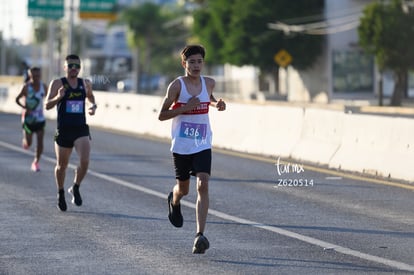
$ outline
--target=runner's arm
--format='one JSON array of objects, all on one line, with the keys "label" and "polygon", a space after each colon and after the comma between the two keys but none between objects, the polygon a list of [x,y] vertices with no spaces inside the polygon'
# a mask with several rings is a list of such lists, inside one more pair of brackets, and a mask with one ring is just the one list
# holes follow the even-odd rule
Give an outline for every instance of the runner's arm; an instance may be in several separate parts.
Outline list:
[{"label": "runner's arm", "polygon": [[88,99],[89,103],[91,103],[92,104],[90,108],[88,108],[88,112],[90,115],[94,115],[97,108],[97,107],[94,94],[93,93],[92,87],[92,83],[87,79],[84,80],[84,85],[86,89],[86,96]]},{"label": "runner's arm", "polygon": [[177,101],[181,88],[180,80],[176,79],[168,86],[167,91],[166,97],[164,99],[158,118],[161,121],[167,120],[175,117],[191,110],[195,108],[195,107],[201,103],[197,97],[192,97],[186,104],[174,109],[170,109],[173,103]]},{"label": "runner's arm", "polygon": [[27,84],[24,84],[20,92],[17,96],[15,100],[18,105],[25,109],[28,108],[20,102],[20,100],[22,97],[26,97],[27,95]]},{"label": "runner's arm", "polygon": [[205,78],[208,91],[209,91],[210,97],[210,103],[212,107],[216,107],[219,111],[224,111],[226,108],[226,104],[221,98],[218,100],[214,97],[213,92],[215,85],[215,80],[211,78]]},{"label": "runner's arm", "polygon": [[49,110],[55,106],[56,106],[59,101],[63,98],[65,94],[65,90],[60,79],[56,79],[51,82],[49,86],[46,98],[45,106],[46,110]]},{"label": "runner's arm", "polygon": [[46,92],[43,97],[45,98],[47,94],[47,92],[48,86],[44,83],[42,84],[44,88],[44,92],[45,90]]}]

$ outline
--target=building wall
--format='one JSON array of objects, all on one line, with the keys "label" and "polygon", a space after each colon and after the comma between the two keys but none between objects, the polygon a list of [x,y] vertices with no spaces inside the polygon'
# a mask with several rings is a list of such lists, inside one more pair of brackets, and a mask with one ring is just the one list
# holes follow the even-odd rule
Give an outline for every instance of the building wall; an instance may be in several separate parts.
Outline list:
[{"label": "building wall", "polygon": [[[282,82],[287,82],[286,92],[288,101],[303,102],[316,102],[325,103],[329,101],[328,95],[329,83],[329,79],[327,57],[326,50],[324,50],[322,55],[320,56],[312,67],[306,70],[299,71],[290,66],[282,72],[281,70],[280,78]],[[282,76],[284,72],[284,77],[288,77],[287,81]]]},{"label": "building wall", "polygon": [[[373,93],[374,89],[373,81],[374,77],[373,63],[369,63],[371,59],[363,55],[362,51],[358,46],[358,41],[357,26],[364,6],[373,0],[325,0],[325,21],[330,27],[326,29],[326,47],[322,55],[311,69],[304,71],[299,71],[289,68],[288,73],[282,72],[281,77],[282,82],[287,81],[283,79],[288,76],[287,87],[288,101],[297,101],[328,102],[339,95],[366,92]],[[357,68],[362,71],[356,71]]]},{"label": "building wall", "polygon": [[335,22],[346,22],[336,28],[339,29],[349,27],[349,30],[337,32],[327,35],[327,60],[329,68],[328,72],[329,76],[328,91],[329,98],[334,98],[339,95],[343,94],[370,93],[374,92],[375,73],[373,57],[366,55],[358,45],[358,39],[357,27],[362,14],[363,8],[373,0],[358,0],[336,1],[328,0],[325,2],[326,8],[326,12],[325,16],[330,25],[335,25]]}]

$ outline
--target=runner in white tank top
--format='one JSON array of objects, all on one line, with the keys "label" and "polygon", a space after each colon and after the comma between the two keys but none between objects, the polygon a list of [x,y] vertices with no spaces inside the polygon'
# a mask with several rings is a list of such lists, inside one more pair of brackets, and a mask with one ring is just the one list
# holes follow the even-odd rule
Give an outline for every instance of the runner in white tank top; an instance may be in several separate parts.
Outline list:
[{"label": "runner in white tank top", "polygon": [[[41,80],[41,70],[37,67],[33,67],[28,70],[29,79],[22,88],[16,99],[16,103],[23,108],[22,117],[23,136],[22,143],[22,147],[28,150],[32,143],[32,139],[33,133],[36,133],[37,139],[37,144],[34,159],[31,166],[31,170],[36,172],[40,170],[39,163],[40,158],[43,151],[43,145],[45,121],[43,109],[43,99],[46,93],[47,87]],[[20,98],[24,98],[24,104],[20,102]]]},{"label": "runner in white tank top", "polygon": [[27,107],[23,110],[22,117],[22,122],[28,124],[32,124],[46,121],[43,110],[44,106],[43,102],[46,92],[46,88],[45,90],[46,85],[40,81],[40,88],[35,88],[32,82],[29,81],[27,87],[27,94],[25,98],[25,105]]},{"label": "runner in white tank top", "polygon": [[[171,151],[175,153],[184,154],[193,154],[211,148],[212,134],[208,114],[210,102],[210,97],[206,87],[205,81],[203,77],[200,77],[201,85],[201,93],[196,97],[200,100],[200,104],[193,110],[186,112],[179,116],[174,117],[172,123],[172,142]],[[185,83],[182,77],[179,78],[181,86],[179,97],[173,106],[174,110],[186,104],[192,96],[192,95],[188,93]]]},{"label": "runner in white tank top", "polygon": [[202,254],[209,248],[209,242],[204,234],[209,204],[208,185],[211,167],[211,150],[212,134],[208,114],[210,106],[216,107],[219,111],[224,111],[226,107],[224,101],[214,99],[213,92],[215,82],[212,78],[200,76],[204,63],[205,49],[199,45],[185,46],[181,53],[181,63],[187,74],[172,81],[168,87],[166,96],[162,105],[159,117],[161,121],[172,119],[172,140],[171,149],[173,156],[176,175],[176,183],[173,189],[169,194],[167,199],[169,212],[168,216],[171,223],[176,227],[183,227],[183,217],[181,213],[180,202],[181,198],[189,193],[190,175],[196,176],[197,180],[196,227],[196,235],[193,246],[193,253]]}]

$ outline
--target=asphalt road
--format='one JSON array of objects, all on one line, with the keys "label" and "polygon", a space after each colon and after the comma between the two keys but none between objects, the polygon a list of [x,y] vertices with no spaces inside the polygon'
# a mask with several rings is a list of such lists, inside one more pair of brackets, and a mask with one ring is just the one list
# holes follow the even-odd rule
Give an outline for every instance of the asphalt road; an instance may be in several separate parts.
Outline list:
[{"label": "asphalt road", "polygon": [[[34,148],[28,151],[21,149],[20,116],[0,113],[0,274],[414,274],[414,186],[404,183],[364,178],[354,175],[331,172],[319,167],[312,167],[299,162],[278,160],[277,153],[267,158],[236,154],[214,149],[212,177],[210,183],[210,210],[205,234],[210,241],[210,249],[203,255],[193,255],[191,251],[195,232],[195,186],[193,180],[189,194],[182,203],[184,226],[178,230],[168,222],[166,197],[175,182],[168,141],[154,139],[92,128],[92,150],[90,170],[80,189],[84,203],[81,207],[73,206],[67,193],[68,211],[64,213],[56,209],[56,190],[53,174],[54,165],[53,136],[55,121],[49,121],[46,129],[45,150],[39,173],[29,171]],[[70,186],[73,176],[73,166],[67,172],[66,189]],[[75,165],[77,160],[75,152],[70,162]]]}]

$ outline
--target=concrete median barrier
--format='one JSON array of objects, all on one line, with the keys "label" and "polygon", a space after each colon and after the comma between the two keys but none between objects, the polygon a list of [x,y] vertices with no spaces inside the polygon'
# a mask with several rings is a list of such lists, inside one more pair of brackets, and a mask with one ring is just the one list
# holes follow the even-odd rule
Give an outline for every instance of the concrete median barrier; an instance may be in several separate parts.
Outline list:
[{"label": "concrete median barrier", "polygon": [[105,128],[114,129],[141,134],[149,134],[161,137],[169,137],[170,133],[169,128],[170,122],[162,122],[158,120],[158,113],[162,103],[162,99],[158,97],[145,95],[127,94],[118,94],[103,92],[95,92],[96,101],[98,105],[98,109],[95,116],[91,117],[88,117],[88,124]]},{"label": "concrete median barrier", "polygon": [[381,176],[387,176],[384,169],[386,168],[387,158],[389,151],[391,136],[391,130],[395,121],[393,118],[368,115],[354,115],[346,115],[345,118],[341,146],[329,163],[329,167]]},{"label": "concrete median barrier", "polygon": [[340,146],[342,140],[344,119],[345,113],[335,110],[326,110],[309,108],[305,110],[300,138],[293,150],[291,156],[295,159],[307,161],[315,163],[326,164],[330,161]]},{"label": "concrete median barrier", "polygon": [[[355,114],[346,114],[341,110],[333,110],[311,107],[306,108],[276,104],[254,104],[227,102],[227,109],[224,113],[211,108],[210,112],[213,131],[213,146],[239,151],[269,156],[296,159],[326,165],[332,168],[358,172],[411,181],[414,181],[414,170],[412,166],[414,155],[414,120],[407,118],[395,118],[382,116]],[[164,138],[170,138],[171,120],[161,122],[157,119],[163,98],[156,96],[102,92],[96,91],[95,95],[98,108],[95,116],[86,116],[89,125],[141,134],[147,134]],[[21,109],[14,101],[22,86],[18,84],[2,84],[0,86],[0,111],[11,113],[21,113]],[[56,119],[56,108],[45,112],[47,118]]]},{"label": "concrete median barrier", "polygon": [[228,103],[227,110],[223,112],[218,112],[213,107],[210,111],[213,133],[213,142],[215,146],[245,152],[278,157],[289,157],[299,138],[302,125],[303,113],[303,109],[299,107],[290,107],[270,105],[257,105],[233,103]]},{"label": "concrete median barrier", "polygon": [[11,85],[0,85],[0,111],[6,112],[9,113],[21,113],[21,107],[16,104],[15,99],[16,97],[19,93],[22,87],[23,86],[18,84],[15,84]]},{"label": "concrete median barrier", "polygon": [[394,118],[390,131],[390,140],[388,144],[387,153],[384,159],[384,163],[382,166],[382,170],[385,175],[392,178],[403,179],[413,182],[414,180],[414,120],[405,118]]}]

